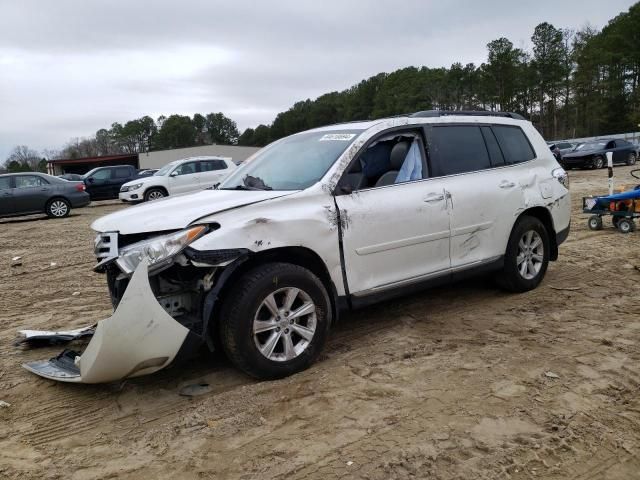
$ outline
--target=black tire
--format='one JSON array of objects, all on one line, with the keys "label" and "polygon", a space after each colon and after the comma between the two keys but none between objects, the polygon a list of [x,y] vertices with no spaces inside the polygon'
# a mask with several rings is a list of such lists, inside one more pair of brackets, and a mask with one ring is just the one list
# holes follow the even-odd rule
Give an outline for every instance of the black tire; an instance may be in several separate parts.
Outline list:
[{"label": "black tire", "polygon": [[46,215],[51,218],[63,218],[68,216],[71,210],[71,205],[66,199],[57,197],[49,200],[45,208]]},{"label": "black tire", "polygon": [[[525,215],[520,218],[513,228],[509,239],[505,256],[503,269],[498,275],[497,280],[499,285],[507,291],[519,293],[529,291],[537,287],[543,279],[547,269],[549,260],[550,248],[549,233],[543,223],[537,218]],[[531,278],[527,278],[522,274],[518,265],[518,260],[520,256],[520,240],[530,232],[534,232],[540,238],[542,245],[542,259],[537,264],[541,266]],[[528,266],[527,270],[524,275],[529,275]]]},{"label": "black tire", "polygon": [[604,168],[606,164],[602,156],[597,156],[593,158],[592,168],[595,169],[600,169]]},{"label": "black tire", "polygon": [[631,219],[623,218],[622,218],[618,221],[617,226],[618,229],[621,233],[626,234],[635,231],[635,224]]},{"label": "black tire", "polygon": [[[587,223],[590,230],[602,230],[603,226],[603,222],[601,216],[595,215],[591,215],[593,216],[590,216]],[[614,216],[614,220],[615,222],[615,218]]]},{"label": "black tire", "polygon": [[613,217],[612,215],[612,224],[615,229],[616,227],[617,229],[620,218],[620,217],[614,215]]},{"label": "black tire", "polygon": [[[261,379],[275,379],[285,377],[308,368],[320,354],[326,340],[331,322],[331,305],[328,293],[320,280],[310,271],[300,266],[286,263],[269,263],[257,267],[243,274],[235,283],[226,297],[221,309],[220,335],[225,353],[234,365],[249,375]],[[274,360],[264,355],[256,345],[264,339],[264,346],[269,342],[266,338],[274,334],[274,329],[258,334],[254,334],[254,320],[269,310],[264,310],[264,302],[271,294],[282,295],[287,288],[300,289],[314,304],[315,331],[304,349],[291,359]],[[281,336],[274,343],[273,355],[284,355],[286,326],[277,329]],[[289,339],[296,335],[298,343],[304,340],[292,328]],[[287,322],[284,316],[278,321]]]},{"label": "black tire", "polygon": [[626,163],[626,165],[631,166],[636,164],[636,162],[637,158],[635,153],[631,152],[632,153],[629,153]]},{"label": "black tire", "polygon": [[144,202],[156,200],[168,196],[168,194],[164,189],[160,188],[150,188],[149,190],[145,191],[144,196]]}]

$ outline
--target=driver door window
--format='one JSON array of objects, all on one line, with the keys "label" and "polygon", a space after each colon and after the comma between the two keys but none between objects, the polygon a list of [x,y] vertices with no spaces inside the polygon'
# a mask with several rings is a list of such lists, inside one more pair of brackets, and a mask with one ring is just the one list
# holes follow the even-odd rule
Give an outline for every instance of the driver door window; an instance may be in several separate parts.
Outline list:
[{"label": "driver door window", "polygon": [[189,162],[181,165],[177,167],[174,171],[175,172],[177,176],[186,175],[188,175],[196,173],[196,163],[194,162]]}]

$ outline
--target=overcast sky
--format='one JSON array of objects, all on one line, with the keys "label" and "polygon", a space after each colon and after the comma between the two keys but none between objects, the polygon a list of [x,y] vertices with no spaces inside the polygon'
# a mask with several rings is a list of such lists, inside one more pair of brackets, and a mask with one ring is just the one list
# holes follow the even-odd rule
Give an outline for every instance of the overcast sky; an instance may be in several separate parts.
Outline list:
[{"label": "overcast sky", "polygon": [[392,0],[172,1],[0,0],[0,162],[15,145],[25,144],[37,150],[60,147],[73,137],[91,136],[97,129],[146,115],[207,113],[221,111],[236,121],[240,129],[272,121],[275,115],[300,100],[348,87],[369,76],[411,65],[448,66],[455,61],[480,63],[486,60],[486,43],[504,35],[520,48],[530,49],[530,37],[536,24],[547,21],[559,28],[579,28],[587,23],[600,28],[609,20],[635,3],[629,0],[594,0],[517,2],[512,0]]}]

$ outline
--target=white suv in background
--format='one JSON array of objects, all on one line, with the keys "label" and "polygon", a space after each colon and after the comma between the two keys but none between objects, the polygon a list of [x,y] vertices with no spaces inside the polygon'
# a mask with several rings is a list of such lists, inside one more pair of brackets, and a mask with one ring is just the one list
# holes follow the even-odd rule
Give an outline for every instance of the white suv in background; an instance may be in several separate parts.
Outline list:
[{"label": "white suv in background", "polygon": [[26,368],[47,378],[71,382],[100,383],[151,373],[190,356],[202,346],[223,350],[236,366],[253,376],[266,379],[278,378],[306,369],[322,351],[330,326],[341,312],[475,274],[493,274],[504,289],[522,294],[539,286],[550,262],[558,258],[559,245],[568,237],[570,222],[570,200],[567,176],[534,126],[515,113],[426,111],[400,117],[327,126],[285,137],[259,151],[215,189],[115,212],[95,221],[97,272],[104,272],[116,312],[98,323],[93,338],[83,353],[67,351],[54,359],[24,364]]},{"label": "white suv in background", "polygon": [[151,176],[136,179],[122,185],[119,195],[119,199],[126,202],[137,202],[155,200],[168,196],[173,196],[209,188],[225,179],[237,167],[230,158],[206,156],[192,157],[174,161],[166,165]]}]

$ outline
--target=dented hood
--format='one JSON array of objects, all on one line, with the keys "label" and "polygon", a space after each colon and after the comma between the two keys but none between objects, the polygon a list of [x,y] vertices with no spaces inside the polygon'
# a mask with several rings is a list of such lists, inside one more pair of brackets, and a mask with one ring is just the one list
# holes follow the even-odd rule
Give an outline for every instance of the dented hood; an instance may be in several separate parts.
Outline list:
[{"label": "dented hood", "polygon": [[146,203],[132,207],[101,217],[91,225],[92,229],[99,232],[117,231],[125,235],[130,234],[174,230],[184,228],[200,218],[223,211],[292,194],[294,191],[257,191],[235,190],[205,190],[200,192],[181,196],[171,197]]}]

